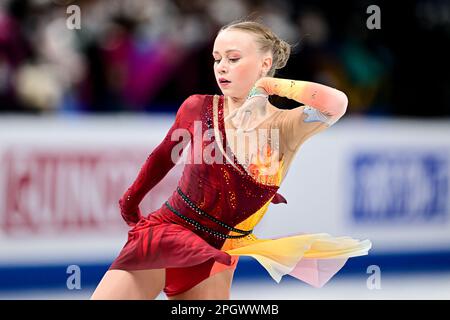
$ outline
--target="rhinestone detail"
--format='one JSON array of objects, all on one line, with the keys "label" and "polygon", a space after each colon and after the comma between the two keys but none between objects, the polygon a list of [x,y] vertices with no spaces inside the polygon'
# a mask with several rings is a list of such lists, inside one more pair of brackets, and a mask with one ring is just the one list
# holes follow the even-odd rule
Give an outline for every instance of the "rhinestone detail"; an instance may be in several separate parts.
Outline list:
[{"label": "rhinestone detail", "polygon": [[205,212],[199,208],[183,193],[180,187],[177,187],[177,191],[187,205],[196,212],[200,215],[202,215],[206,217],[212,221],[229,230],[238,233],[245,235],[251,234],[254,230],[248,230],[248,231],[235,228],[228,225],[219,220]]},{"label": "rhinestone detail", "polygon": [[240,235],[236,236],[232,235],[229,235],[215,231],[209,228],[202,225],[196,221],[185,216],[180,213],[174,208],[170,205],[168,201],[166,201],[165,204],[171,211],[184,220],[189,224],[193,226],[197,229],[212,235],[218,238],[223,239],[235,239],[242,238],[247,236],[249,235]]}]

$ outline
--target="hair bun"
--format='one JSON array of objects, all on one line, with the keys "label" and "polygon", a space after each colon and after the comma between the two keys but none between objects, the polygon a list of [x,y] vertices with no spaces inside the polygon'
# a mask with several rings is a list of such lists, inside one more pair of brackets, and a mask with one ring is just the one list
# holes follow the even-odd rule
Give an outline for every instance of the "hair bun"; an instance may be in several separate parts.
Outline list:
[{"label": "hair bun", "polygon": [[280,69],[284,67],[286,65],[290,55],[291,50],[291,46],[286,42],[278,38],[274,38],[274,46],[273,51],[274,57],[277,60],[273,62],[275,70],[276,69]]}]

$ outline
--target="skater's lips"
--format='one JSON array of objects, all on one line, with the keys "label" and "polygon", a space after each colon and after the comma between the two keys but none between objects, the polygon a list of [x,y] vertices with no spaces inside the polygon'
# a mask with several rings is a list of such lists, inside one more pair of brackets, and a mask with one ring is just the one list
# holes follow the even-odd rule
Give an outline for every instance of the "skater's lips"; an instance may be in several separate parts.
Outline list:
[{"label": "skater's lips", "polygon": [[221,83],[228,83],[232,82],[230,81],[225,78],[222,77],[217,80]]}]

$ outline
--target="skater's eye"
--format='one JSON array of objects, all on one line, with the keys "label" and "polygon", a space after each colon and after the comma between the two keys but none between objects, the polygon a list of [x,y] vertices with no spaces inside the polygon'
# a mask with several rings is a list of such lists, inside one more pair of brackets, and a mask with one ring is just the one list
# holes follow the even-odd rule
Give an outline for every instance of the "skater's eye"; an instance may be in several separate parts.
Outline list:
[{"label": "skater's eye", "polygon": [[[235,63],[241,59],[239,58],[230,58],[228,59],[231,63]],[[220,63],[221,59],[214,59],[214,63]]]}]

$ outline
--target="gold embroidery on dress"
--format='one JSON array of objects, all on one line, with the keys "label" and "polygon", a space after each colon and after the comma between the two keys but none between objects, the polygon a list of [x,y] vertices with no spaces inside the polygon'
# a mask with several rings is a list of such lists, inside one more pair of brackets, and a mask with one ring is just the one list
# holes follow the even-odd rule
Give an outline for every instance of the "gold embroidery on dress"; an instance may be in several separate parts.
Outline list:
[{"label": "gold embroidery on dress", "polygon": [[[260,221],[264,215],[267,211],[273,197],[272,197],[258,210],[244,221],[236,225],[235,227],[242,230],[249,230],[253,229]],[[243,238],[233,239],[227,239],[222,246],[221,250],[225,251],[247,245],[256,241],[262,241],[257,238],[254,234],[250,234]],[[274,179],[275,185],[279,186],[281,182],[283,169],[284,167],[283,158],[279,160],[279,166],[278,170],[274,176],[267,177],[262,179]]]},{"label": "gold embroidery on dress", "polygon": [[256,153],[256,161],[249,164],[248,170],[249,174],[257,181],[263,184],[268,185],[277,185],[278,180],[279,166],[280,168],[279,152],[276,150],[273,151],[268,143],[263,146],[263,149]]}]

